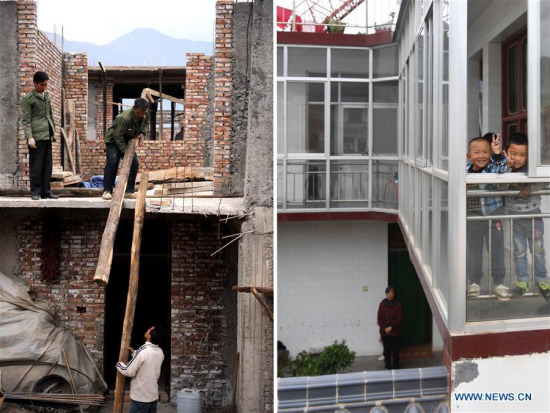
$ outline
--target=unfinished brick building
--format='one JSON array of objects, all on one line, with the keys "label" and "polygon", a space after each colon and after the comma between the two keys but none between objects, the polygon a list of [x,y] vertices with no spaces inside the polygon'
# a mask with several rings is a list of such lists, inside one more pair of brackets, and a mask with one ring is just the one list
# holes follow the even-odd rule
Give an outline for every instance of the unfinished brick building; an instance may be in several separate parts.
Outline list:
[{"label": "unfinished brick building", "polygon": [[[73,120],[80,146],[79,175],[84,181],[103,172],[105,159],[103,138],[105,112],[108,127],[119,110],[115,103],[137,98],[142,88],[164,88],[163,92],[184,101],[178,129],[159,126],[137,148],[141,171],[164,170],[173,167],[212,167],[212,192],[148,198],[142,238],[139,289],[132,343],[139,346],[146,326],[156,323],[164,325],[169,333],[159,391],[168,393],[173,403],[179,390],[186,388],[200,390],[203,411],[221,412],[230,408],[235,387],[238,412],[273,411],[273,323],[254,295],[235,291],[232,286],[273,287],[272,214],[272,1],[236,3],[226,0],[216,2],[216,35],[214,56],[177,51],[188,55],[185,68],[88,68],[86,54],[61,53],[37,27],[36,2],[32,0],[0,1],[0,97],[0,215],[0,271],[24,282],[39,298],[52,300],[59,308],[59,324],[85,344],[112,390],[121,336],[127,290],[135,200],[125,200],[116,240],[109,283],[104,289],[92,282],[110,205],[99,196],[33,201],[27,196],[14,196],[29,189],[28,149],[20,124],[20,97],[32,88],[32,73],[41,69],[50,75],[48,88],[58,129],[63,126],[62,115],[69,103],[74,106]],[[59,137],[54,144],[54,168],[67,168],[67,158]],[[44,279],[44,261],[54,256],[59,271],[54,279]],[[272,297],[264,296],[269,307],[273,307]],[[161,83],[150,82],[160,74]],[[240,363],[234,363],[239,352]]]}]

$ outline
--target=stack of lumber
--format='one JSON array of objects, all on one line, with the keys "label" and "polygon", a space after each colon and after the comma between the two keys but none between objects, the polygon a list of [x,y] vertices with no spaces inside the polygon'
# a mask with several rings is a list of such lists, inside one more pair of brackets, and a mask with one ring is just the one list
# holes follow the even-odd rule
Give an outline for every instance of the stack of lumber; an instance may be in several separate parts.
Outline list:
[{"label": "stack of lumber", "polygon": [[76,185],[82,182],[82,179],[80,175],[77,175],[70,171],[63,171],[57,170],[52,173],[51,183],[50,184],[51,188],[62,188],[66,186]]},{"label": "stack of lumber", "polygon": [[213,188],[213,181],[198,181],[196,182],[168,183],[166,183],[159,185],[155,188],[154,195],[163,196],[167,196],[176,195],[180,194],[185,196],[206,195],[212,194]]},{"label": "stack of lumber", "polygon": [[[213,180],[213,167],[172,167],[174,168],[153,171],[149,171],[149,182],[154,183],[179,182],[184,182],[204,180],[209,181]],[[138,174],[136,182],[139,182],[141,178],[141,174]]]}]

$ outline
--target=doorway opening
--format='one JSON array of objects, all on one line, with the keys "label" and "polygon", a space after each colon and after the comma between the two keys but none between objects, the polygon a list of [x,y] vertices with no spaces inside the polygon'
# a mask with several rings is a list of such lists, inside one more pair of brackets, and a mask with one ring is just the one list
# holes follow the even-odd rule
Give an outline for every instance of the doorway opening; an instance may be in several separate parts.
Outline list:
[{"label": "doorway opening", "polygon": [[[154,325],[160,325],[166,330],[166,336],[161,346],[165,356],[159,380],[159,390],[169,393],[170,377],[170,345],[171,261],[171,228],[169,222],[150,220],[144,222],[141,247],[138,292],[130,346],[135,349],[139,348],[145,342],[144,335],[148,328]],[[118,360],[124,319],[125,314],[130,271],[130,261],[134,220],[121,220],[117,232],[114,248],[113,261],[108,285],[106,291],[104,347],[104,378],[110,388],[114,390],[116,379],[116,371],[115,366]],[[131,380],[127,379],[126,384],[127,390]]]},{"label": "doorway opening", "polygon": [[395,287],[396,296],[403,306],[403,323],[401,341],[402,348],[401,355],[403,359],[432,358],[432,314],[415,269],[410,259],[403,236],[398,224],[390,223],[388,227],[388,283]]}]

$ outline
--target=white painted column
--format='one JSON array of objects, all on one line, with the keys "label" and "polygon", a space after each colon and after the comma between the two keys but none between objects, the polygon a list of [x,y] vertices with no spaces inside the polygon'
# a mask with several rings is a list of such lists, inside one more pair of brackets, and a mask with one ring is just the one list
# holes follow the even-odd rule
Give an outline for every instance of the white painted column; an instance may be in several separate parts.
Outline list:
[{"label": "white painted column", "polygon": [[450,127],[449,154],[455,154],[449,157],[449,226],[448,258],[449,278],[449,321],[448,326],[451,333],[464,331],[466,315],[466,209],[465,166],[466,159],[464,155],[466,146],[467,104],[467,40],[467,2],[457,1],[450,1],[450,24],[449,79],[450,83],[449,94],[449,117]]}]

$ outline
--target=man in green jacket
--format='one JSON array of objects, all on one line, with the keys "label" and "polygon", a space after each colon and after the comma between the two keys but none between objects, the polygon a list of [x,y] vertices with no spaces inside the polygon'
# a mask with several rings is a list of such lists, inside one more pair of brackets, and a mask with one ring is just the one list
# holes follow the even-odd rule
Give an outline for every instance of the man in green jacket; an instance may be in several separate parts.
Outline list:
[{"label": "man in green jacket", "polygon": [[[130,139],[142,139],[147,133],[149,124],[147,115],[148,103],[144,98],[139,98],[135,100],[133,108],[124,111],[116,117],[111,127],[108,128],[104,139],[106,146],[106,163],[104,171],[104,190],[102,198],[106,200],[112,199],[112,193],[119,164],[121,158],[123,158],[127,143]],[[133,157],[126,189],[126,193],[133,193],[135,189],[135,182],[139,165],[136,153],[134,153]]]},{"label": "man in green jacket", "polygon": [[29,148],[29,163],[30,185],[31,196],[32,200],[39,200],[41,197],[47,199],[57,199],[59,198],[51,193],[50,184],[52,169],[52,140],[55,141],[55,124],[53,119],[50,96],[46,91],[49,78],[45,72],[39,71],[34,74],[33,79],[34,88],[21,99],[22,115],[22,124]]}]

